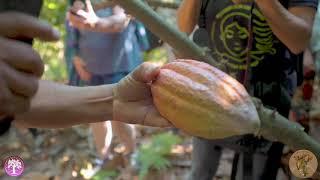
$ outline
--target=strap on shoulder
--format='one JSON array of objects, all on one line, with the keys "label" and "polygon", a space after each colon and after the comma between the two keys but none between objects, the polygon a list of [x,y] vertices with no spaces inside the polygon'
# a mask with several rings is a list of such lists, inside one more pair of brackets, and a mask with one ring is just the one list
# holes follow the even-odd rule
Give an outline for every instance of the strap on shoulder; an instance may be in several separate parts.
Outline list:
[{"label": "strap on shoulder", "polygon": [[198,24],[200,28],[205,28],[206,26],[206,11],[208,4],[210,0],[201,0],[201,6],[199,20],[198,19]]}]

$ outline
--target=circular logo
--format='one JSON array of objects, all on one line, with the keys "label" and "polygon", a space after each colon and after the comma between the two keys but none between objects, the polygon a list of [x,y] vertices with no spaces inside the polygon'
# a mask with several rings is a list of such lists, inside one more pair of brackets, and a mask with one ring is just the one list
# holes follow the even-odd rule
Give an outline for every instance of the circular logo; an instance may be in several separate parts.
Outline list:
[{"label": "circular logo", "polygon": [[23,173],[24,169],[24,163],[22,159],[18,156],[11,156],[7,158],[6,158],[4,162],[4,169],[7,175],[12,176],[19,176]]},{"label": "circular logo", "polygon": [[[276,46],[278,41],[275,37],[264,15],[256,7],[252,10],[250,4],[235,4],[237,5],[228,6],[219,12],[217,14],[211,28],[210,36],[212,40],[212,50],[213,48],[212,55],[216,60],[222,64],[226,64],[232,70],[245,70],[247,67],[248,54],[251,58],[250,67],[256,67],[268,55],[275,55],[277,51]],[[251,19],[252,18],[253,47],[248,48],[248,42],[252,33],[248,29]]]},{"label": "circular logo", "polygon": [[299,178],[309,178],[313,176],[316,171],[318,166],[318,162],[316,156],[311,152],[307,150],[298,150],[300,151],[296,151],[290,158],[289,163],[289,167],[291,171],[293,174],[294,175]]}]

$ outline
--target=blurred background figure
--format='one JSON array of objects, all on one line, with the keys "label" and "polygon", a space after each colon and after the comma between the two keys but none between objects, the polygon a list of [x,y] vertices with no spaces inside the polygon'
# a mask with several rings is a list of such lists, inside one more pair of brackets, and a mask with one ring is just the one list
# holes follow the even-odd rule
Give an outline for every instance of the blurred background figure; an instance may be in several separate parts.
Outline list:
[{"label": "blurred background figure", "polygon": [[[125,76],[142,62],[142,51],[148,49],[149,45],[144,26],[139,22],[129,17],[122,8],[116,5],[113,6],[100,4],[95,4],[92,6],[90,0],[82,1],[77,0],[70,2],[71,7],[67,14],[67,38],[65,55],[69,72],[69,83],[76,86],[91,85],[98,85],[116,83]],[[100,123],[91,124],[95,145],[100,157],[100,164],[105,164],[106,160],[110,159],[110,155],[109,151],[112,139],[113,131],[124,144],[125,148],[124,154],[128,155],[135,149],[135,133],[133,125],[128,125],[118,122],[102,122]]]},{"label": "blurred background figure", "polygon": [[310,135],[320,142],[320,115],[319,111],[320,107],[319,108],[320,103],[319,102],[320,98],[319,97],[320,93],[319,88],[320,83],[319,79],[320,67],[320,14],[319,7],[318,5],[318,10],[315,16],[313,31],[312,37],[311,40],[311,47],[310,45],[311,52],[313,56],[313,60],[312,63],[314,68],[315,74],[313,94],[310,113],[310,124],[309,122],[310,128]]}]

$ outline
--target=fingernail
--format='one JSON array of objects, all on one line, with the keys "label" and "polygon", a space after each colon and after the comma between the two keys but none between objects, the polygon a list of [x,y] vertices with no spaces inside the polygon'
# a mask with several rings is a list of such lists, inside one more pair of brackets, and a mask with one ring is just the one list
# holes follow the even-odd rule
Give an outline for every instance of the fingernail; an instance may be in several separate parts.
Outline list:
[{"label": "fingernail", "polygon": [[59,39],[60,37],[60,32],[58,30],[54,29],[52,31],[52,35],[53,35],[55,39]]}]

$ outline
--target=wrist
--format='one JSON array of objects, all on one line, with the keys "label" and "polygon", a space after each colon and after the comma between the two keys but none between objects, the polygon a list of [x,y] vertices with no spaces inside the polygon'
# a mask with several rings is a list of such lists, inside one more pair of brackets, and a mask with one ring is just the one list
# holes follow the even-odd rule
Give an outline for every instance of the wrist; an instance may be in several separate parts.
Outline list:
[{"label": "wrist", "polygon": [[[111,120],[113,118],[114,96],[114,90],[116,86],[116,84],[107,84],[109,85],[98,86],[101,87],[97,92],[97,94],[96,98],[98,103],[97,104],[101,105],[101,109],[98,110],[97,114],[102,114],[100,115],[104,117],[103,119],[107,120]],[[101,95],[98,95],[99,94]]]}]

